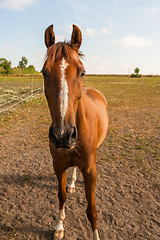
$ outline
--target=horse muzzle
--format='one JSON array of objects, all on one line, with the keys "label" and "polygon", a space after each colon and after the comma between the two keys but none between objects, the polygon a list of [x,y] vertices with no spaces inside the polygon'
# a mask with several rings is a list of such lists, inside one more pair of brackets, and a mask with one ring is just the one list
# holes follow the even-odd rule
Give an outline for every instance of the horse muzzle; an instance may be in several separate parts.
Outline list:
[{"label": "horse muzzle", "polygon": [[50,126],[49,131],[49,138],[50,140],[54,145],[57,149],[64,149],[68,150],[73,148],[75,145],[77,138],[77,129],[76,127],[72,127],[66,130],[55,131],[52,126]]}]

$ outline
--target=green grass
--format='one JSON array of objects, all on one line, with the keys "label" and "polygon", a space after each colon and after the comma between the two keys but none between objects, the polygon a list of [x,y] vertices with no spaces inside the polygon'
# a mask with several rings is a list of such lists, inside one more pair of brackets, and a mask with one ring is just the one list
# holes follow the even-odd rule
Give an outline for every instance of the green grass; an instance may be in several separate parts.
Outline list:
[{"label": "green grass", "polygon": [[43,86],[43,80],[42,76],[34,76],[32,77],[0,77],[0,104],[13,100],[13,102],[16,98],[17,97],[30,92],[31,86],[31,82],[33,78],[33,89],[35,89],[39,88]]},{"label": "green grass", "polygon": [[157,100],[159,99],[160,91],[160,77],[143,77],[139,79],[135,78],[114,76],[85,76],[84,81],[84,85],[87,86],[91,86],[96,88],[102,92],[105,96],[107,100],[109,106],[121,107],[146,106],[156,106],[157,104]]},{"label": "green grass", "polygon": [[[102,92],[105,96],[107,100],[109,110],[115,108],[124,108],[128,109],[129,108],[156,107],[159,101],[160,91],[160,77],[143,77],[139,79],[121,76],[85,76],[83,80],[83,86],[90,86],[95,88]],[[0,78],[0,105],[10,100],[14,100],[16,96],[19,96],[26,93],[26,92],[30,92],[30,87],[32,78],[33,78],[33,88],[39,88],[43,86],[43,76],[32,76],[34,77],[4,77]],[[23,105],[26,103],[30,105],[35,105],[35,102],[39,100],[35,99],[29,102],[24,100]],[[152,111],[148,111],[147,114],[152,116]],[[6,116],[6,114],[1,114],[0,118],[2,119],[2,116]],[[114,120],[115,122],[119,120],[115,116]],[[46,106],[47,108],[47,104],[45,102]],[[11,110],[9,113],[13,112]],[[10,118],[11,116],[7,117]]]},{"label": "green grass", "polygon": [[[84,76],[84,86],[91,86],[96,88],[102,92],[105,96],[107,100],[109,106],[119,107],[121,106],[126,107],[131,106],[129,107],[138,106],[156,106],[159,98],[160,92],[160,77],[143,77],[138,79],[134,78],[118,76]],[[26,93],[30,91],[32,77],[2,77],[0,80],[0,104],[8,101],[13,100],[18,96]],[[33,88],[39,88],[43,86],[43,76],[33,76]]]}]

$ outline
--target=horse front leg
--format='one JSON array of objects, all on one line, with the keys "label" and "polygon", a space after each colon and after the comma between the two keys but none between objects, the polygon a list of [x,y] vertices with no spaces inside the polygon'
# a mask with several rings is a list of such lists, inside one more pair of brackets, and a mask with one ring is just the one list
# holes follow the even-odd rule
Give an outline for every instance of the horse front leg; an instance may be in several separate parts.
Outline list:
[{"label": "horse front leg", "polygon": [[97,227],[97,211],[95,203],[95,189],[97,176],[96,165],[95,163],[89,170],[83,170],[82,173],[84,178],[85,188],[87,203],[88,203],[87,210],[87,216],[89,221],[90,221],[93,232],[93,240],[100,240],[99,237]]},{"label": "horse front leg", "polygon": [[77,169],[77,167],[73,167],[73,171],[71,179],[71,181],[68,185],[67,188],[67,192],[70,193],[74,193],[75,191],[75,183],[77,179],[76,173]]},{"label": "horse front leg", "polygon": [[65,216],[64,204],[67,198],[66,189],[66,171],[61,171],[63,172],[57,171],[55,171],[57,176],[58,182],[59,187],[58,185],[59,191],[58,189],[59,206],[59,218],[57,224],[55,228],[54,235],[53,239],[56,240],[63,239],[64,235],[63,220],[64,222]]}]

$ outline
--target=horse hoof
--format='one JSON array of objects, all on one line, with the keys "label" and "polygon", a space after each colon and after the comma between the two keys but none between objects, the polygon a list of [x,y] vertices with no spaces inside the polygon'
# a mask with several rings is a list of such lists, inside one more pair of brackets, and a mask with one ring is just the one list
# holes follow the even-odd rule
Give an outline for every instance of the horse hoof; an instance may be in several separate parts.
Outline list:
[{"label": "horse hoof", "polygon": [[59,230],[61,231],[55,230],[54,233],[53,240],[60,240],[64,238],[64,230]]},{"label": "horse hoof", "polygon": [[68,185],[67,190],[67,192],[70,193],[74,193],[75,191],[75,187],[69,187]]}]

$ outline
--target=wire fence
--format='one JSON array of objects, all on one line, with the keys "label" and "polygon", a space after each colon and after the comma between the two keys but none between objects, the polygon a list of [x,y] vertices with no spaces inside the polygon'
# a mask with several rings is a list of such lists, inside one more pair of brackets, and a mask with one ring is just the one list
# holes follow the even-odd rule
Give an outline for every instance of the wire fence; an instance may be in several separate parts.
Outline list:
[{"label": "wire fence", "polygon": [[1,104],[0,105],[0,114],[4,112],[6,112],[13,109],[21,103],[30,98],[32,98],[32,97],[41,93],[44,92],[44,84],[42,84],[42,87],[38,88],[34,88],[34,81],[33,76],[30,81],[30,87],[28,92],[24,94],[22,94],[19,96],[14,96],[14,99],[7,101]]}]

